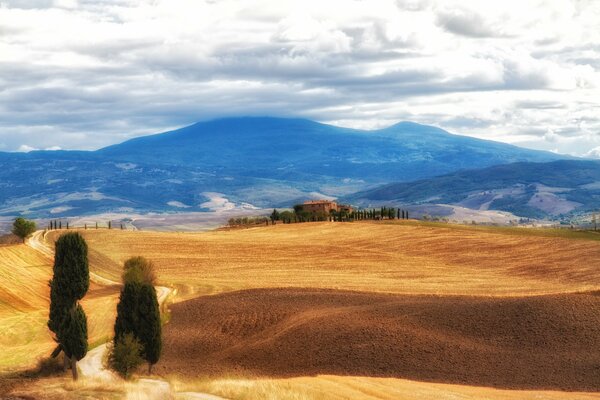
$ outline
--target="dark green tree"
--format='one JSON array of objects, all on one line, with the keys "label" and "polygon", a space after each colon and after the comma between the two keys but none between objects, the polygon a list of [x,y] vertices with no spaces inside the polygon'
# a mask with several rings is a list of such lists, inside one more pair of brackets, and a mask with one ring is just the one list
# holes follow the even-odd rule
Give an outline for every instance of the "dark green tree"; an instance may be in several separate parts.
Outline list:
[{"label": "dark green tree", "polygon": [[134,282],[126,282],[122,288],[117,306],[117,315],[114,327],[114,346],[126,333],[132,333],[137,339],[137,335],[139,324],[139,314],[138,310],[139,306],[138,302],[140,290],[142,285],[138,282],[132,281]]},{"label": "dark green tree", "polygon": [[13,224],[12,233],[22,239],[23,243],[25,243],[25,239],[30,235],[35,232],[36,228],[35,222],[20,217],[16,218]]},{"label": "dark green tree", "polygon": [[141,285],[139,296],[139,304],[138,308],[139,316],[139,339],[143,347],[142,356],[148,363],[148,373],[152,373],[152,367],[160,358],[162,347],[162,338],[160,312],[156,291],[154,287],[148,284]]},{"label": "dark green tree", "polygon": [[[62,350],[70,361],[72,366],[86,354],[81,352],[80,347],[77,343],[85,342],[87,347],[87,327],[81,329],[81,326],[86,325],[84,313],[78,303],[85,295],[89,288],[89,277],[88,252],[87,244],[80,234],[75,232],[62,235],[55,243],[55,256],[53,270],[53,277],[49,283],[50,287],[50,303],[48,327],[55,335],[55,340],[59,345],[52,355],[57,356]],[[74,379],[78,378],[75,370]]]},{"label": "dark green tree", "polygon": [[142,356],[149,364],[148,372],[151,373],[152,366],[159,360],[162,348],[162,340],[160,310],[156,291],[153,285],[156,279],[152,263],[142,257],[131,257],[124,265],[123,281],[124,285],[122,289],[117,307],[117,316],[114,328],[115,333],[113,346],[117,346],[127,334],[133,335],[142,345]]},{"label": "dark green tree", "polygon": [[70,361],[73,379],[78,380],[77,361],[81,360],[87,353],[88,342],[87,323],[87,319],[83,309],[78,303],[73,307],[66,314],[58,330],[57,337],[66,356]]},{"label": "dark green tree", "polygon": [[277,221],[280,219],[280,213],[276,210],[278,209],[274,209],[270,216],[272,222]]}]

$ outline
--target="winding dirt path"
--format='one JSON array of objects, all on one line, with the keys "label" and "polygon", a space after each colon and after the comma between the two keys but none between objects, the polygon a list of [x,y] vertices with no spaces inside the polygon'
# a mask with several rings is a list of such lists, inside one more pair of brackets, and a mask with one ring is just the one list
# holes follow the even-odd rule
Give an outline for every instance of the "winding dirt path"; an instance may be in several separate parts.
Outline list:
[{"label": "winding dirt path", "polygon": [[[127,385],[126,400],[143,400],[141,399],[156,400],[168,398],[210,400],[226,400],[220,397],[206,393],[192,392],[176,393],[167,381],[156,379],[140,378],[133,384]],[[77,363],[81,377],[97,380],[108,383],[121,382],[121,378],[111,371],[105,368],[103,362],[107,348],[107,342],[89,351],[85,357]],[[46,236],[48,231],[38,230],[30,238],[25,241],[27,245],[52,259],[54,258],[54,251],[47,241]],[[90,280],[98,284],[108,286],[120,285],[121,283],[103,277],[90,270]],[[170,288],[161,286],[156,286],[158,303],[162,307],[167,298],[174,291]]]}]

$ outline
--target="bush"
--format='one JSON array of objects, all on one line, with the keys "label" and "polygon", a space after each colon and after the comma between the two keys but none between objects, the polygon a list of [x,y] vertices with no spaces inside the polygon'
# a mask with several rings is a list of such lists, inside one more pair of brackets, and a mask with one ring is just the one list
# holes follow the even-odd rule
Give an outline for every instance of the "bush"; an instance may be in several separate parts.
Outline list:
[{"label": "bush", "polygon": [[135,371],[144,361],[141,355],[143,346],[133,334],[127,333],[116,340],[114,344],[109,344],[108,355],[108,367],[113,370],[125,379],[129,379]]},{"label": "bush", "polygon": [[143,284],[149,284],[154,286],[156,282],[156,276],[154,270],[154,266],[152,262],[141,256],[133,257],[127,260],[124,265],[124,272],[122,278],[124,283],[131,282],[135,282]]}]

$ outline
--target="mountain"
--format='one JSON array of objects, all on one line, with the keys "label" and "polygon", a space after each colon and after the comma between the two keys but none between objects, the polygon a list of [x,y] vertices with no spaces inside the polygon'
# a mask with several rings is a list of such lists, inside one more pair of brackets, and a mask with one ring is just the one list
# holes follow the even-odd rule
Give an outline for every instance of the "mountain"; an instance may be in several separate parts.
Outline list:
[{"label": "mountain", "polygon": [[361,204],[388,202],[409,205],[438,204],[448,204],[478,210],[497,210],[510,212],[518,216],[535,218],[556,217],[588,212],[600,209],[600,161],[561,160],[547,163],[522,162],[479,169],[460,171],[436,177],[408,183],[394,183],[371,189],[348,196],[348,200]]},{"label": "mountain", "polygon": [[475,168],[521,161],[545,162],[564,158],[559,155],[451,134],[438,128],[407,122],[403,122],[381,130],[365,131],[337,127],[307,120],[259,117],[221,119],[199,123],[173,131],[134,139],[95,151],[36,151],[28,153],[0,153],[0,215],[58,216],[81,215],[103,212],[139,212],[204,211],[221,209],[284,206],[308,198],[344,195],[382,184],[423,179],[467,168]]}]

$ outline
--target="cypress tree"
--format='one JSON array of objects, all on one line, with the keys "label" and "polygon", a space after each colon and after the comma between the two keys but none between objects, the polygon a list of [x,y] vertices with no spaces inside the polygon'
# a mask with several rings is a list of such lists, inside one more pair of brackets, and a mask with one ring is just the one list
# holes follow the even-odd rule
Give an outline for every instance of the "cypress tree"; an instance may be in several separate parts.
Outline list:
[{"label": "cypress tree", "polygon": [[74,232],[62,235],[55,244],[55,256],[53,270],[53,279],[49,282],[50,288],[50,305],[48,327],[55,335],[55,341],[59,344],[53,355],[57,356],[61,350],[65,353],[65,357],[69,359],[73,370],[73,378],[77,379],[76,362],[85,356],[87,349],[87,323],[84,311],[78,303],[85,295],[89,288],[89,268],[87,255],[88,251],[87,245],[79,233]]},{"label": "cypress tree", "polygon": [[152,366],[159,360],[162,348],[160,309],[155,288],[149,284],[145,284],[141,286],[139,294],[139,339],[143,346],[142,356],[148,363],[148,373],[152,373]]},{"label": "cypress tree", "polygon": [[66,357],[70,359],[72,374],[74,380],[78,380],[77,362],[83,358],[87,353],[88,342],[87,323],[87,319],[84,311],[78,303],[67,313],[59,329],[57,336],[60,342]]},{"label": "cypress tree", "polygon": [[141,284],[138,282],[126,282],[121,291],[117,308],[117,315],[114,327],[114,345],[123,336],[128,333],[131,333],[139,339],[138,334],[139,318],[138,305],[138,301]]}]

